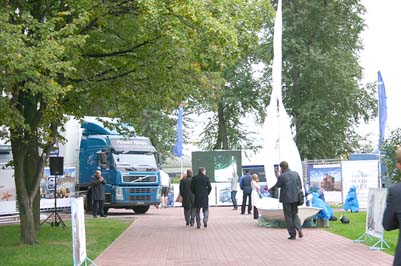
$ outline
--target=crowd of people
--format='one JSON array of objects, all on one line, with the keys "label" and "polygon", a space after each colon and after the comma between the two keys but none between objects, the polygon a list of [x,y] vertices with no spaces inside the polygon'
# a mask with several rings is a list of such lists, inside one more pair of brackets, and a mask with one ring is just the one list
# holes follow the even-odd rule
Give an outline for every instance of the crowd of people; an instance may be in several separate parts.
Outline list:
[{"label": "crowd of people", "polygon": [[[212,189],[210,179],[206,174],[206,169],[202,167],[198,169],[198,174],[194,177],[192,170],[188,169],[181,179],[179,186],[179,194],[182,199],[182,204],[186,226],[194,226],[196,221],[196,227],[201,229],[201,209],[203,214],[203,225],[206,229],[208,225],[209,211],[209,202],[208,198]],[[273,191],[280,187],[281,190],[279,201],[283,203],[283,210],[290,240],[295,240],[297,233],[299,238],[303,238],[302,226],[298,216],[299,192],[302,191],[301,179],[298,173],[290,170],[287,162],[284,161],[280,163],[280,169],[277,173],[277,184],[269,190]],[[259,178],[257,174],[252,174],[247,169],[240,178],[234,173],[231,179],[231,198],[233,205],[233,211],[238,209],[236,196],[237,192],[238,182],[243,195],[240,214],[244,215],[245,213],[252,214],[254,219],[258,219],[259,215],[258,208],[259,202],[262,197],[261,191],[261,187],[259,183]]]}]

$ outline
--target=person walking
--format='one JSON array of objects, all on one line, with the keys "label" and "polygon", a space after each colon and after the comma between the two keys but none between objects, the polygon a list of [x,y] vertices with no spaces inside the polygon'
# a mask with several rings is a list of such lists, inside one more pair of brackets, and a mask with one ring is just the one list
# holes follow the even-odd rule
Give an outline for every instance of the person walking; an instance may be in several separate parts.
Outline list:
[{"label": "person walking", "polygon": [[259,181],[259,179],[257,174],[253,174],[252,176],[251,187],[252,188],[251,199],[253,206],[253,213],[254,219],[258,219],[259,217],[257,206],[258,206],[261,196]]},{"label": "person walking", "polygon": [[233,205],[233,210],[237,210],[238,208],[236,196],[237,192],[238,182],[238,176],[234,170],[233,172],[231,182],[231,198]]},{"label": "person walking", "polygon": [[160,170],[160,176],[161,180],[160,182],[162,187],[161,198],[161,207],[163,208],[167,208],[168,200],[168,195],[170,187],[170,179],[168,174],[162,170]]},{"label": "person walking", "polygon": [[97,215],[99,212],[101,217],[107,217],[104,213],[104,202],[105,198],[104,189],[106,182],[102,175],[100,170],[96,170],[95,174],[91,179],[91,189],[92,209],[92,213],[94,218],[97,218]]},{"label": "person walking", "polygon": [[[384,211],[382,223],[383,227],[386,231],[397,230],[398,228],[399,232],[398,240],[393,262],[393,266],[397,266],[401,265],[401,238],[400,240],[401,228],[401,182],[397,182],[388,188],[387,200],[386,207]],[[396,168],[401,171],[401,147],[398,147],[396,153]]]},{"label": "person walking", "polygon": [[206,174],[206,169],[202,166],[198,171],[198,175],[192,178],[191,183],[191,190],[195,197],[194,202],[196,221],[197,225],[197,229],[199,229],[201,225],[200,220],[200,210],[202,207],[203,215],[203,219],[204,227],[207,227],[209,213],[208,206],[209,208],[208,200],[208,196],[210,193],[212,188],[210,182],[209,178]]},{"label": "person walking", "polygon": [[195,215],[194,202],[194,195],[191,190],[191,185],[192,177],[193,173],[191,169],[188,169],[183,177],[180,182],[179,188],[179,192],[182,197],[182,205],[184,209],[184,217],[187,225],[193,226],[194,224]]},{"label": "person walking", "polygon": [[298,216],[298,211],[299,193],[302,188],[301,181],[299,174],[295,171],[290,170],[287,161],[282,161],[279,166],[281,175],[278,176],[277,183],[270,189],[281,188],[279,199],[280,202],[283,203],[283,210],[289,236],[288,239],[292,240],[296,240],[296,231],[298,231],[299,238],[303,238],[302,226],[300,220]]},{"label": "person walking", "polygon": [[251,214],[252,204],[251,194],[252,190],[251,184],[252,178],[250,174],[249,175],[249,170],[245,170],[245,175],[240,178],[240,187],[242,191],[243,189],[243,197],[241,209],[241,214],[245,214],[246,203],[247,199],[249,200],[248,205],[248,214]]}]

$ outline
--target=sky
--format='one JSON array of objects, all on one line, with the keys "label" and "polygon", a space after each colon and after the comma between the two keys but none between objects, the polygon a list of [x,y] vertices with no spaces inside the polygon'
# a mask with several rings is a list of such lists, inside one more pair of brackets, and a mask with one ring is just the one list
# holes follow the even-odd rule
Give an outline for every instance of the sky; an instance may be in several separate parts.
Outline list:
[{"label": "sky", "polygon": [[[401,104],[401,69],[399,66],[401,63],[401,40],[398,33],[398,28],[401,23],[401,1],[397,0],[362,0],[362,4],[366,7],[365,22],[368,26],[361,36],[363,41],[364,49],[360,55],[360,62],[364,70],[364,78],[363,82],[370,82],[377,81],[377,73],[380,69],[386,89],[387,99],[387,116],[386,137],[393,130],[401,127],[401,120],[397,106]],[[378,139],[378,119],[366,125],[358,125],[358,133],[365,134],[371,133],[373,138]]]}]

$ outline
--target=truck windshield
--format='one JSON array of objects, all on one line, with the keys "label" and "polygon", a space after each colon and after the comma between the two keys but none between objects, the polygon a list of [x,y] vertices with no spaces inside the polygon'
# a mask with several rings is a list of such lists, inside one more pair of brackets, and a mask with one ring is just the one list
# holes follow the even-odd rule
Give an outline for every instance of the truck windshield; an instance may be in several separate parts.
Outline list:
[{"label": "truck windshield", "polygon": [[152,153],[148,153],[146,154],[113,154],[114,156],[115,162],[118,169],[129,171],[133,171],[141,169],[146,169],[150,168],[155,169],[157,168],[157,165],[155,157]]}]

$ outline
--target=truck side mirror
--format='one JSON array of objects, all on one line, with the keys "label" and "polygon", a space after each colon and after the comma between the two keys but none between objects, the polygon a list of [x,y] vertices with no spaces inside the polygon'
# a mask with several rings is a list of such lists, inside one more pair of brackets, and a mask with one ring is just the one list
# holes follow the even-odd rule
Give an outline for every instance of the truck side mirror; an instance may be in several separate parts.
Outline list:
[{"label": "truck side mirror", "polygon": [[97,154],[98,160],[98,164],[102,169],[106,168],[106,169],[110,167],[110,164],[107,157],[107,154],[103,152],[98,152]]}]

